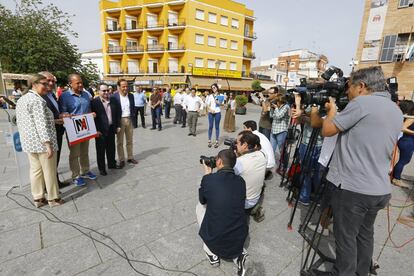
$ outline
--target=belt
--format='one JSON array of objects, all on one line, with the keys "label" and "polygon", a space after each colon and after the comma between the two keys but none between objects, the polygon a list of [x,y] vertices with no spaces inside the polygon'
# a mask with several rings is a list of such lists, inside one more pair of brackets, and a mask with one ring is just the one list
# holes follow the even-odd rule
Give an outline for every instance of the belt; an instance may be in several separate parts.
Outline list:
[{"label": "belt", "polygon": [[190,112],[198,112],[196,111],[187,111]]}]

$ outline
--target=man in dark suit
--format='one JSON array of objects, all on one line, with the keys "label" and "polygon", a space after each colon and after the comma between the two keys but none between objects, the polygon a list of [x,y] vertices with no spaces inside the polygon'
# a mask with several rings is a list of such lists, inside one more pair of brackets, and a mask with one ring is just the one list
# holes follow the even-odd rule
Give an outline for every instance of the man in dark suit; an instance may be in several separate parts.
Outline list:
[{"label": "man in dark suit", "polygon": [[133,131],[134,127],[136,118],[134,115],[135,107],[134,96],[130,93],[128,93],[128,82],[124,79],[118,80],[118,91],[111,96],[111,101],[113,101],[117,104],[118,110],[118,115],[120,122],[120,130],[117,134],[117,148],[119,160],[119,166],[124,168],[125,164],[125,159],[123,143],[125,135],[126,140],[127,158],[127,162],[131,164],[138,164],[138,161],[134,159],[133,154]]},{"label": "man in dark suit", "polygon": [[116,165],[115,154],[115,133],[120,132],[120,118],[118,114],[119,108],[114,100],[110,102],[108,86],[102,83],[99,87],[99,96],[95,98],[91,101],[91,111],[95,113],[95,124],[99,136],[95,138],[95,141],[98,167],[101,175],[107,175],[105,163],[105,152],[109,169],[116,169],[121,168]]},{"label": "man in dark suit", "polygon": [[244,275],[246,271],[245,263],[248,255],[243,247],[248,233],[248,225],[245,210],[246,187],[245,182],[242,177],[235,175],[233,168],[236,163],[236,155],[234,151],[227,149],[219,152],[215,160],[215,165],[219,171],[212,173],[212,166],[208,166],[204,163],[205,176],[202,178],[199,190],[199,203],[196,209],[198,223],[200,226],[199,234],[203,240],[204,244],[204,249],[211,265],[220,265],[220,258],[232,259],[238,265],[238,275]]},{"label": "man in dark suit", "polygon": [[[57,167],[58,167],[62,145],[62,140],[65,129],[63,126],[63,121],[62,117],[60,113],[59,107],[56,96],[55,96],[54,92],[56,80],[55,76],[49,72],[45,71],[39,73],[47,78],[48,86],[47,85],[48,94],[43,97],[48,107],[52,112],[54,116],[56,132],[58,146],[57,159]],[[59,188],[63,188],[70,185],[70,183],[61,182],[57,173],[57,177]]]}]

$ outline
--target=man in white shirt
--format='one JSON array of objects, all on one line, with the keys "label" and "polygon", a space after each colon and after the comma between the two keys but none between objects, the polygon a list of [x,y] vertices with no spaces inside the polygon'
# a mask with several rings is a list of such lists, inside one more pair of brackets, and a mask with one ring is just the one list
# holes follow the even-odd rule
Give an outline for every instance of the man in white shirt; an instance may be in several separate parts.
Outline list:
[{"label": "man in white shirt", "polygon": [[119,114],[121,115],[120,122],[120,130],[117,134],[117,149],[119,161],[119,167],[125,167],[124,140],[124,135],[126,140],[127,158],[127,162],[131,164],[138,164],[138,161],[134,159],[133,154],[133,127],[135,124],[135,115],[134,117],[135,105],[134,96],[128,92],[128,84],[126,80],[122,79],[118,81],[118,91],[111,97],[111,101],[113,100],[118,103]]},{"label": "man in white shirt", "polygon": [[265,154],[267,159],[266,174],[265,179],[270,179],[272,175],[272,170],[275,166],[275,157],[274,153],[273,148],[268,138],[257,130],[257,125],[255,121],[251,120],[243,122],[244,130],[250,131],[254,134],[258,136],[260,140],[261,149]]},{"label": "man in white shirt", "polygon": [[191,90],[190,95],[186,96],[183,105],[188,116],[189,133],[188,136],[196,136],[196,128],[200,109],[203,104],[203,103],[200,97],[196,96],[196,92],[194,88],[192,89]]},{"label": "man in white shirt", "polygon": [[187,88],[185,89],[185,93],[183,93],[182,104],[182,126],[180,127],[184,128],[186,127],[187,117],[187,113],[185,105],[185,103],[188,97],[190,97],[190,90],[191,89]]},{"label": "man in white shirt", "polygon": [[181,123],[182,119],[182,106],[183,96],[183,92],[180,88],[179,90],[177,90],[175,95],[173,99],[174,103],[175,112],[175,116],[173,122],[174,124]]}]

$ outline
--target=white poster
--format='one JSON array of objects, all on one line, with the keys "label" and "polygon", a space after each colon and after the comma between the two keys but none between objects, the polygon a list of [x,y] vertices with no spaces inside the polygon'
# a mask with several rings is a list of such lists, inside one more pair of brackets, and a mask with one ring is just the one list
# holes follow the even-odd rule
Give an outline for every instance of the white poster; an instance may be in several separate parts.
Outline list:
[{"label": "white poster", "polygon": [[388,0],[372,0],[371,3],[370,12],[367,26],[361,59],[361,61],[376,61],[379,55],[382,36],[383,31],[388,7]]},{"label": "white poster", "polygon": [[70,146],[89,140],[93,138],[97,137],[97,133],[93,115],[92,113],[88,113],[90,114],[77,115],[65,118],[63,118],[64,122],[64,127],[65,127]]}]

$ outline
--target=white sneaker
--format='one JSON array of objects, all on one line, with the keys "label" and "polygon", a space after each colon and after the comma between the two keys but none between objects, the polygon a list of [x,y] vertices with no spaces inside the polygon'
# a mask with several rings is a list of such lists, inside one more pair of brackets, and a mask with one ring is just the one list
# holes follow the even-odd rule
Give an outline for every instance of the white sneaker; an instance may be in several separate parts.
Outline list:
[{"label": "white sneaker", "polygon": [[[329,236],[329,229],[324,229],[322,233],[322,230],[323,228],[319,223],[319,226],[317,230],[318,233],[323,235],[324,236]],[[316,224],[310,224],[310,222],[307,226],[310,230],[315,231],[315,230],[317,226]]]}]

